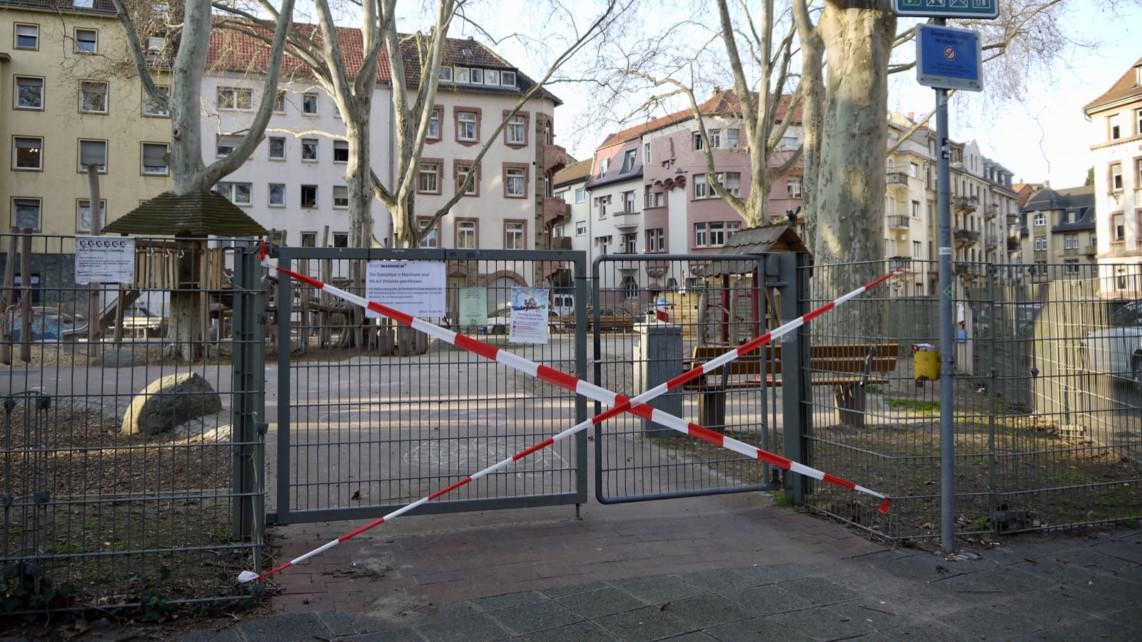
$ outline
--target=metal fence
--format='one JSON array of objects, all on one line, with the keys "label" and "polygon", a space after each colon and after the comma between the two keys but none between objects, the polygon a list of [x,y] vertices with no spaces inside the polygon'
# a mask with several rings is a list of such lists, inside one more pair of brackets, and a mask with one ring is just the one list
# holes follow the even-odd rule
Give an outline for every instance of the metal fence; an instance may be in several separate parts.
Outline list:
[{"label": "metal fence", "polygon": [[253,566],[263,541],[257,513],[260,443],[256,433],[260,380],[233,375],[261,345],[256,332],[232,333],[234,315],[249,315],[258,307],[252,250],[183,239],[135,239],[135,277],[132,283],[91,287],[75,284],[75,237],[0,234],[4,308],[0,334],[0,501],[1,612],[43,611],[52,608],[107,608],[236,599],[233,579],[239,570]]},{"label": "metal fence", "polygon": [[[586,403],[571,393],[530,378],[453,346],[435,342],[383,319],[363,320],[360,311],[309,287],[280,280],[268,306],[277,365],[276,378],[269,386],[270,521],[280,523],[375,517],[439,489],[586,418]],[[585,326],[575,323],[575,301],[586,300],[583,253],[564,251],[499,251],[282,248],[274,250],[281,264],[364,296],[362,274],[371,261],[422,261],[441,265],[445,275],[445,315],[425,319],[476,336],[540,363],[583,377],[586,373]],[[587,493],[586,434],[581,434],[424,506],[418,513],[583,503]],[[524,288],[546,289],[547,293],[532,293],[537,302],[551,305],[546,343],[513,344],[513,298],[528,293]]]},{"label": "metal fence", "polygon": [[[1134,300],[1142,289],[1142,276],[1136,268],[1124,278],[1100,279],[1094,266],[1001,266],[957,265],[953,307],[956,321],[955,436],[957,534],[965,535],[1061,528],[1142,518],[1142,337],[1142,311]],[[828,345],[853,345],[871,364],[862,373],[840,372],[825,359],[811,359],[812,395],[804,401],[812,409],[806,436],[812,465],[849,477],[895,497],[894,509],[882,516],[870,502],[818,486],[807,502],[815,509],[894,539],[938,538],[940,520],[939,383],[926,375],[939,345],[935,263],[914,261],[853,265],[824,265],[812,267],[810,307],[840,294],[851,273],[906,269],[893,286],[866,294],[848,304],[849,316],[823,316],[810,330],[814,352]]]}]

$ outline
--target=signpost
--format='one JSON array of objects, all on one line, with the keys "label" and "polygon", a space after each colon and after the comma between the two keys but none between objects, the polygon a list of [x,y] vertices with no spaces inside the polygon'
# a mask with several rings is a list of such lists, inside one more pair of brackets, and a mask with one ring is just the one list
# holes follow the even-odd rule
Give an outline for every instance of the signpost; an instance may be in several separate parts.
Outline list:
[{"label": "signpost", "polygon": [[952,255],[950,200],[950,150],[948,128],[948,89],[982,91],[982,60],[979,33],[968,30],[945,27],[945,19],[952,17],[988,19],[998,16],[998,0],[894,0],[897,15],[935,18],[934,25],[919,25],[916,34],[917,77],[919,84],[936,88],[937,138],[940,146],[937,177],[938,188],[939,296],[941,372],[940,408],[941,496],[941,546],[947,554],[955,551],[955,516],[954,383],[953,314]]}]

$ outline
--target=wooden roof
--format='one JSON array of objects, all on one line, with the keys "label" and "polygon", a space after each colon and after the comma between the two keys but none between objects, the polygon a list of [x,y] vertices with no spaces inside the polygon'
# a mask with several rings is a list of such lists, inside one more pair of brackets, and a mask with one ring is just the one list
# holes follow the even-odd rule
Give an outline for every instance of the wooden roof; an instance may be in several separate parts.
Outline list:
[{"label": "wooden roof", "polygon": [[104,233],[157,235],[168,236],[173,235],[237,237],[260,236],[267,233],[266,229],[226,198],[214,192],[199,191],[180,196],[170,192],[165,192],[143,203],[133,210],[112,222],[103,229]]}]

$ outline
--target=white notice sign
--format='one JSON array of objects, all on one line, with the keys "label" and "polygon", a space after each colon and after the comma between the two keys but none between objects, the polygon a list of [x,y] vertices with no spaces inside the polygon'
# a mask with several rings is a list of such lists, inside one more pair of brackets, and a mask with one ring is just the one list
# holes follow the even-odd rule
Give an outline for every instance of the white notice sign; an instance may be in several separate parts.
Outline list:
[{"label": "white notice sign", "polygon": [[[368,299],[391,307],[416,317],[432,319],[446,316],[445,277],[445,264],[441,262],[425,261],[405,261],[401,260],[383,261],[378,260],[368,262],[367,272],[366,295]],[[383,315],[367,310],[367,318],[377,318]]]},{"label": "white notice sign", "polygon": [[511,311],[509,341],[513,343],[540,344],[545,344],[549,342],[548,326],[549,322],[548,288],[535,288],[513,287],[512,292]]},{"label": "white notice sign", "polygon": [[108,283],[129,284],[135,281],[135,239],[125,237],[77,236],[76,241],[75,266],[75,280],[76,284]]}]

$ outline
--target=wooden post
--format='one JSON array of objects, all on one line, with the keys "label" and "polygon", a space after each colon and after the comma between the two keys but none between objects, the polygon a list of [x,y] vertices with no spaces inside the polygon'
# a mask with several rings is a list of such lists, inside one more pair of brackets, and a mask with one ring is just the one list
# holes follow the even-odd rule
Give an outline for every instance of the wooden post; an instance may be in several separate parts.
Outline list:
[{"label": "wooden post", "polygon": [[14,323],[14,316],[12,312],[12,306],[14,302],[14,283],[16,268],[16,263],[18,259],[18,238],[15,228],[11,228],[11,233],[8,237],[7,250],[3,280],[2,316],[3,322],[0,339],[0,363],[10,365],[12,361],[12,330]]},{"label": "wooden post", "polygon": [[28,228],[22,229],[21,244],[20,268],[21,276],[21,332],[20,359],[26,363],[31,361],[32,321],[32,295],[31,272],[32,229]]}]

